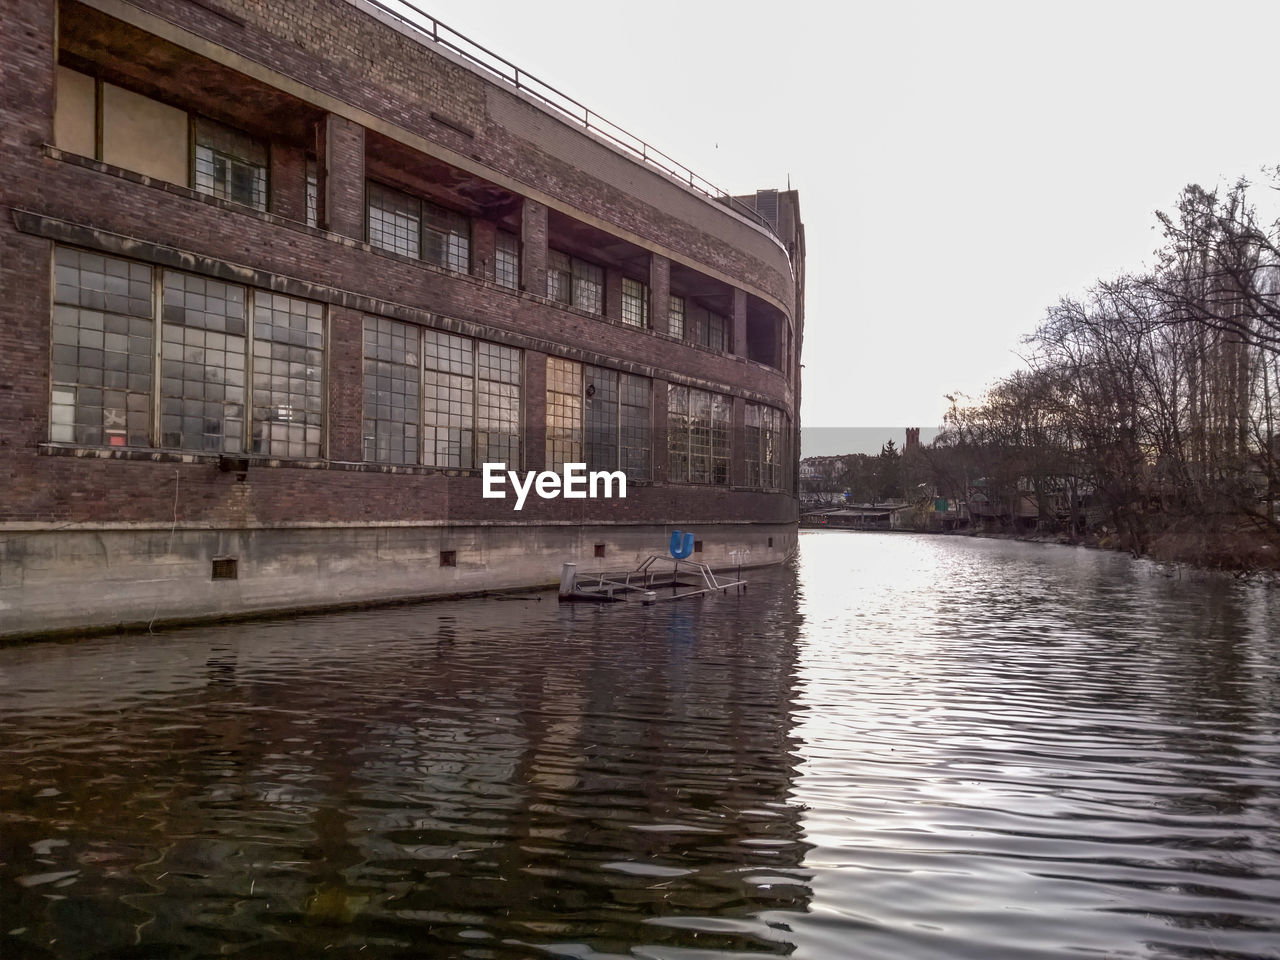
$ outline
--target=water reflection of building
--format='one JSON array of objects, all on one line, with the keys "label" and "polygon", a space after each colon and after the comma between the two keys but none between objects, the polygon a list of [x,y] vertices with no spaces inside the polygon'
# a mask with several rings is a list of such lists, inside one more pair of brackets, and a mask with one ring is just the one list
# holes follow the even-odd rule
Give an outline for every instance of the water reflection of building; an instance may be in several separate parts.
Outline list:
[{"label": "water reflection of building", "polygon": [[[437,23],[419,31],[376,3],[324,0],[284,15],[252,1],[15,0],[0,49],[15,71],[0,110],[10,135],[0,195],[0,238],[7,252],[0,283],[0,355],[7,357],[0,441],[11,466],[0,506],[0,634],[554,582],[560,562],[605,554],[623,568],[665,544],[670,525],[696,525],[710,562],[776,563],[794,547],[798,371],[803,319],[804,231],[794,190],[731,197]],[[627,502],[530,499],[516,515],[512,501],[483,498],[479,465],[490,460],[532,472],[574,462],[629,475]]]},{"label": "water reflection of building", "polygon": [[[64,792],[56,863],[41,865],[33,847],[51,828],[37,816],[5,833],[18,875],[77,870],[60,893],[103,917],[100,947],[157,944],[275,944],[284,956],[338,944],[459,950],[482,942],[589,943],[597,951],[624,954],[637,944],[787,952],[771,917],[806,908],[809,896],[800,814],[792,799],[797,747],[791,736],[798,624],[792,587],[756,587],[744,597],[626,612],[525,602],[453,604],[187,634],[208,639],[148,651],[148,667],[118,678],[119,702],[71,718],[52,710],[24,746],[44,758],[2,791],[0,810],[54,776]],[[67,921],[32,887],[10,913],[38,936],[56,937]],[[94,648],[122,672],[140,638]],[[128,753],[128,777],[117,775],[121,754],[101,751],[98,737]],[[171,675],[170,692],[148,696],[154,677]],[[0,739],[0,760],[21,745]],[[183,691],[178,676],[202,685]]]}]

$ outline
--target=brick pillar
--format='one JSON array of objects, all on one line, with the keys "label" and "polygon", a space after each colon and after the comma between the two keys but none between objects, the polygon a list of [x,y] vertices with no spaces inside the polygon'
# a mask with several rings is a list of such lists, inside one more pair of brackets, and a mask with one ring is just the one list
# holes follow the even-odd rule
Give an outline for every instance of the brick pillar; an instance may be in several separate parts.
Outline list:
[{"label": "brick pillar", "polygon": [[51,284],[37,280],[50,275],[53,252],[49,241],[5,229],[0,232],[0,362],[0,380],[4,385],[4,402],[0,404],[0,456],[5,457],[4,481],[0,483],[0,518],[45,519],[44,515],[23,516],[23,502],[49,499],[49,491],[39,489],[40,484],[30,482],[38,473],[24,475],[23,471],[36,470],[26,459],[20,467],[18,459],[34,453],[37,444],[49,440],[49,404]]},{"label": "brick pillar", "polygon": [[744,357],[748,354],[746,327],[747,305],[747,294],[736,286],[733,290],[733,299],[732,328],[730,352],[735,355]]},{"label": "brick pillar", "polygon": [[6,1],[4,16],[4,41],[5,55],[4,96],[0,108],[0,152],[6,155],[6,185],[0,188],[0,196],[10,193],[9,186],[19,199],[25,199],[8,154],[21,149],[25,159],[35,159],[29,150],[54,141],[53,118],[56,93],[56,66],[55,13],[58,5],[31,0]]},{"label": "brick pillar", "polygon": [[526,350],[524,354],[523,400],[525,413],[524,430],[524,470],[539,471],[546,469],[546,379],[547,355],[542,353]]},{"label": "brick pillar", "polygon": [[524,198],[521,223],[520,274],[521,289],[545,298],[547,292],[546,273],[548,241],[547,210],[545,205],[528,198]]},{"label": "brick pillar", "polygon": [[[71,473],[31,462],[37,443],[49,440],[50,310],[52,245],[45,239],[16,233],[10,211],[5,209],[0,230],[0,383],[4,384],[0,406],[0,456],[4,463],[0,485],[0,515],[7,519],[45,519],[56,515],[55,496],[37,477]],[[3,69],[3,95],[0,99],[0,156],[4,156],[4,173],[0,177],[0,207],[18,206],[43,210],[52,202],[52,195],[39,196],[47,171],[59,164],[42,156],[41,144],[52,143],[55,90],[55,11],[59,5],[32,0],[5,3],[2,34],[6,60]],[[73,199],[58,197],[61,205]]]},{"label": "brick pillar", "polygon": [[330,113],[327,117],[324,186],[328,229],[343,236],[362,241],[366,240],[365,219],[364,128],[360,125]]},{"label": "brick pillar", "polygon": [[271,213],[294,221],[306,222],[305,182],[306,178],[306,159],[304,151],[291,145],[272,143],[270,149],[269,209]]},{"label": "brick pillar", "polygon": [[476,218],[471,221],[471,275],[492,281],[495,276],[496,225],[490,221]]},{"label": "brick pillar", "polygon": [[359,311],[334,305],[329,307],[328,422],[329,459],[352,462],[363,460],[363,425],[362,421],[363,399],[363,316]]},{"label": "brick pillar", "polygon": [[730,462],[730,485],[736,487],[746,486],[747,480],[746,460],[748,452],[746,448],[745,425],[745,411],[746,401],[740,397],[733,397]]},{"label": "brick pillar", "polygon": [[623,275],[614,268],[605,268],[605,294],[602,309],[603,316],[620,321],[622,315],[622,283]]},{"label": "brick pillar", "polygon": [[660,255],[651,253],[650,258],[649,293],[650,297],[650,328],[662,333],[669,333],[670,269],[670,260]]},{"label": "brick pillar", "polygon": [[651,476],[654,481],[665,482],[668,478],[668,439],[667,435],[668,419],[668,385],[666,381],[657,380],[653,381],[652,409],[652,461]]}]

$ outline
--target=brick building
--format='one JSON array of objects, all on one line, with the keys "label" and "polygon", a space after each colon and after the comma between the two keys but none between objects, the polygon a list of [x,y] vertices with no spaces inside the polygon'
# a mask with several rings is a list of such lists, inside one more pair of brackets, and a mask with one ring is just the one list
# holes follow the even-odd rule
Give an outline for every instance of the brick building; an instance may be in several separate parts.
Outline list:
[{"label": "brick building", "polygon": [[[561,561],[616,570],[663,548],[672,527],[695,531],[709,563],[775,563],[794,546],[804,235],[794,191],[731,198],[441,25],[411,25],[366,0],[9,0],[0,47],[5,95],[0,105],[0,454],[0,636],[306,607],[555,582]],[[569,461],[628,475],[627,499],[499,499],[483,498],[480,464],[500,461],[517,470],[558,470]]]}]

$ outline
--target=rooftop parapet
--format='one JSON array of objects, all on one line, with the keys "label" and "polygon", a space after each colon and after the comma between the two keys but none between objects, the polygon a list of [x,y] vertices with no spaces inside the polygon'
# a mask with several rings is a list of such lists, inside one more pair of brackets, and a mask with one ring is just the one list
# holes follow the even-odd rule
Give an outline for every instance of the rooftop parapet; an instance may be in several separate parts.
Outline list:
[{"label": "rooftop parapet", "polygon": [[[378,0],[346,0],[355,7],[376,16],[424,45],[430,43],[456,55],[464,65],[479,69],[482,74],[505,83],[521,93],[534,99],[561,119],[597,137],[634,159],[730,210],[778,239],[775,225],[748,204],[691,170],[662,151],[599,114],[579,101],[452,28],[407,0],[395,0],[394,5]],[[411,11],[413,18],[396,8]]]}]

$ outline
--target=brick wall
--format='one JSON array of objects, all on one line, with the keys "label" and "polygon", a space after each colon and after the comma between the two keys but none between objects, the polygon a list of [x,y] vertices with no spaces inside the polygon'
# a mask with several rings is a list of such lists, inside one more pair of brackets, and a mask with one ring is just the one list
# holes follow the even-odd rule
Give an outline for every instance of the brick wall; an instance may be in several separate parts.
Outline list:
[{"label": "brick wall", "polygon": [[[367,311],[508,342],[525,349],[524,424],[525,467],[539,469],[544,455],[545,356],[557,353],[654,377],[655,480],[665,474],[665,380],[670,379],[764,400],[792,412],[792,391],[784,376],[738,358],[716,355],[657,334],[566,310],[545,301],[546,206],[526,199],[522,219],[522,294],[364,247],[363,127],[333,116],[316,144],[325,175],[321,193],[333,234],[300,225],[302,151],[273,149],[272,217],[49,151],[53,94],[53,8],[47,0],[11,0],[0,50],[5,94],[0,103],[6,170],[0,188],[0,521],[170,523],[248,526],[287,523],[444,520],[453,521],[637,522],[696,516],[712,521],[790,522],[795,518],[795,501],[784,495],[683,485],[636,485],[626,501],[529,501],[519,516],[503,501],[482,500],[479,476],[253,465],[243,483],[208,459],[177,463],[169,453],[135,459],[108,458],[104,451],[42,451],[48,437],[51,238],[324,301],[329,303],[327,444],[330,461],[358,462],[362,456],[362,324]],[[140,0],[140,5],[181,18],[185,26],[333,88],[407,123],[406,112],[435,109],[401,94],[399,85],[420,82],[412,63],[386,67],[396,75],[354,80],[341,56],[320,60],[311,49],[329,31],[372,29],[338,22],[352,11],[337,0],[276,5],[224,0],[245,25],[176,0]],[[478,120],[471,76],[438,65],[440,97],[453,97],[451,119],[475,123],[497,153],[519,154],[518,143]],[[618,199],[616,187],[585,183],[579,200],[623,221],[634,214],[646,231],[660,232],[663,223],[641,204]],[[371,60],[388,61],[400,43],[375,24],[362,51]],[[750,261],[713,236],[702,255],[726,268]],[[575,193],[571,174],[545,172],[567,194]],[[31,211],[44,218],[38,228],[14,211]],[[329,24],[308,40],[302,23]],[[436,122],[414,115],[420,132]]]},{"label": "brick wall", "polygon": [[[136,5],[193,33],[428,140],[445,149],[563,201],[568,211],[578,210],[675,251],[731,277],[739,277],[791,305],[796,294],[784,251],[771,239],[709,201],[611,149],[573,125],[554,119],[507,87],[486,82],[475,73],[364,14],[344,0],[295,0],[284,4],[261,0],[219,0],[213,5],[230,15],[223,17],[183,0],[137,0]],[[117,0],[92,0],[106,9]],[[77,5],[69,0],[63,7],[73,13]]]},{"label": "brick wall", "polygon": [[327,226],[332,231],[346,237],[363,240],[365,233],[365,166],[364,129],[348,120],[329,114],[327,130],[325,175]]}]

